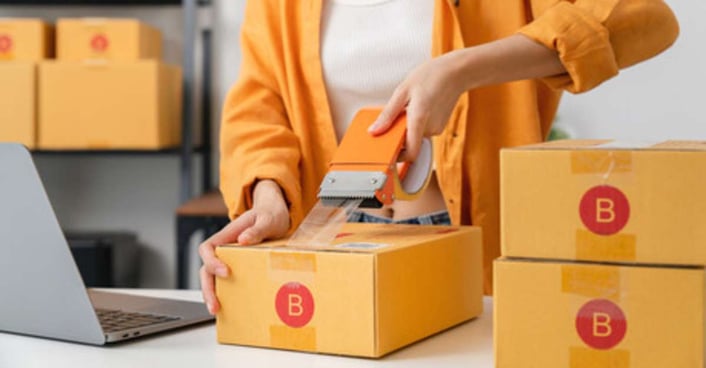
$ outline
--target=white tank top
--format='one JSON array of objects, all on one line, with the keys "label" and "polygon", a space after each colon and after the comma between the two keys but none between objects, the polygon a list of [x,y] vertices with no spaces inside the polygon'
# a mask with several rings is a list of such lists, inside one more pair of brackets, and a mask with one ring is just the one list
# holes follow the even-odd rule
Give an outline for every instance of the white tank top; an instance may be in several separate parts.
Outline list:
[{"label": "white tank top", "polygon": [[324,0],[321,27],[321,53],[323,74],[336,133],[339,142],[356,112],[364,106],[381,106],[387,103],[394,90],[414,68],[431,59],[431,37],[434,1],[430,0]]}]

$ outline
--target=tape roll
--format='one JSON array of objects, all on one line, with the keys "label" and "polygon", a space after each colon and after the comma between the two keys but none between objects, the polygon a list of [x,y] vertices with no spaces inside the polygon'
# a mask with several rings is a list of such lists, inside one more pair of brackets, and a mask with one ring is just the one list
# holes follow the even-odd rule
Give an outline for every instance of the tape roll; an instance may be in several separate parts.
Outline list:
[{"label": "tape roll", "polygon": [[[400,179],[399,169],[394,171],[394,196],[396,200],[414,200],[422,194],[430,182],[432,169],[433,156],[432,141],[428,138],[423,138],[419,154],[415,162],[409,163],[403,178]],[[401,166],[398,163],[398,168]]]}]

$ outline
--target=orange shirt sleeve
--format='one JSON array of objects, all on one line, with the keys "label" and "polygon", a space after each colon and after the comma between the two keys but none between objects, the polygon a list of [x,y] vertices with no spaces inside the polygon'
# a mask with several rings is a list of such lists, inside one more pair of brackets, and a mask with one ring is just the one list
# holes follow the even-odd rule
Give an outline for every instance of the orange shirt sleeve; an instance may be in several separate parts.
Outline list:
[{"label": "orange shirt sleeve", "polygon": [[[220,188],[229,209],[230,218],[237,217],[252,206],[251,189],[258,179],[272,179],[278,183],[289,202],[300,200],[301,192],[298,164],[301,156],[298,139],[291,128],[279,88],[276,65],[272,65],[278,58],[281,40],[277,40],[271,1],[248,1],[241,30],[241,45],[242,55],[241,68],[237,83],[232,88],[227,95],[223,110],[220,137]],[[303,214],[289,214],[300,218]],[[289,206],[297,209],[302,206]]]},{"label": "orange shirt sleeve", "polygon": [[616,75],[620,69],[647,59],[658,54],[667,48],[676,40],[679,30],[677,20],[669,7],[661,0],[570,0],[556,1],[533,1],[531,7],[532,22],[519,30],[520,33],[558,52],[562,62],[567,70],[566,74],[543,79],[551,88],[562,89],[575,93],[587,91]]}]

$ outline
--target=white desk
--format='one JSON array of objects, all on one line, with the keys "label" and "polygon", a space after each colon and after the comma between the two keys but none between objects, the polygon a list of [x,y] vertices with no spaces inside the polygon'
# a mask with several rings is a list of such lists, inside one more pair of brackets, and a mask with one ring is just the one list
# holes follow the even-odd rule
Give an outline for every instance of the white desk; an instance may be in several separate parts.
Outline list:
[{"label": "white desk", "polygon": [[[485,313],[477,319],[398,351],[378,360],[344,357],[218,344],[215,339],[215,327],[213,323],[142,338],[108,347],[96,347],[4,333],[0,333],[0,368],[58,367],[75,368],[88,367],[115,368],[136,367],[284,367],[403,367],[407,368],[422,367],[462,367],[493,368],[492,343],[492,301],[487,297],[484,301]],[[136,290],[122,290],[136,294],[191,300],[201,300],[200,291],[182,290]]]}]

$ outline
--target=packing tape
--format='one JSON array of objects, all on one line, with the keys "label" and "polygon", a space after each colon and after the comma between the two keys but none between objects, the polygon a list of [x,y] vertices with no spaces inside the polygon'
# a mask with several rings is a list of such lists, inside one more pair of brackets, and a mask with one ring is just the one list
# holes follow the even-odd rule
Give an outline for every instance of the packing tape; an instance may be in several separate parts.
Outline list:
[{"label": "packing tape", "polygon": [[601,174],[606,178],[615,173],[626,173],[632,171],[632,152],[623,150],[576,150],[571,152],[571,172],[574,174]]},{"label": "packing tape", "polygon": [[[601,302],[600,300],[605,299],[618,302],[622,293],[620,268],[616,266],[599,267],[577,264],[575,265],[565,265],[561,267],[562,279],[562,292],[579,296],[583,298],[594,299],[589,303]],[[585,342],[593,347],[575,346],[569,346],[569,368],[630,368],[630,351],[623,349],[616,349],[612,347],[598,347],[590,344],[586,336],[582,335],[577,316],[576,325],[577,332]],[[601,335],[595,335],[595,324],[593,330],[593,339]],[[582,310],[588,304],[583,304]]]},{"label": "packing tape", "polygon": [[575,244],[576,259],[600,261],[634,261],[636,258],[636,236],[633,234],[616,234],[608,236],[598,235],[584,229],[577,229],[576,233]]},{"label": "packing tape", "polygon": [[278,287],[289,282],[299,282],[309,286],[314,286],[317,267],[316,254],[312,252],[301,252],[299,253],[274,250],[269,254],[269,268],[268,272],[270,280]]},{"label": "packing tape", "polygon": [[424,138],[420,147],[420,152],[415,162],[409,163],[401,181],[399,170],[394,171],[394,178],[395,182],[394,191],[395,200],[415,200],[422,194],[429,183],[431,178],[433,158],[433,147],[430,139]]},{"label": "packing tape", "polygon": [[[615,149],[623,146],[622,142],[611,142],[607,144],[596,146],[595,150],[573,150],[570,155],[571,165],[571,173],[577,175],[593,174],[599,177],[597,184],[594,178],[589,178],[592,185],[605,185],[613,174],[631,174],[633,169],[633,162],[632,151],[621,149]],[[578,259],[600,261],[633,261],[636,257],[636,237],[632,234],[621,233],[610,235],[600,235],[594,234],[582,228],[576,230],[575,241],[575,254]],[[625,186],[627,182],[623,181],[621,186]]]},{"label": "packing tape", "polygon": [[600,350],[596,350],[584,347],[571,346],[569,349],[569,368],[630,368],[630,351],[622,349]]},{"label": "packing tape", "polygon": [[306,253],[284,252],[275,250],[275,251],[270,252],[270,270],[294,271],[307,272],[311,272],[315,273],[317,268],[316,255],[313,253]]},{"label": "packing tape", "polygon": [[323,205],[321,201],[317,202],[309,213],[289,239],[286,245],[290,247],[325,247],[330,246],[332,242],[336,237],[352,211],[357,210],[363,200],[361,199],[352,199],[346,201],[341,207]]},{"label": "packing tape", "polygon": [[563,265],[561,268],[562,280],[562,292],[572,294],[579,295],[593,299],[602,298],[616,301],[620,299],[621,293],[621,286],[620,269],[617,267],[606,267],[596,268],[578,264],[576,265]]},{"label": "packing tape", "polygon": [[316,351],[317,345],[316,327],[306,327],[294,328],[283,325],[271,325],[269,329],[270,337],[270,346],[277,348],[281,348],[289,350],[295,350]]},{"label": "packing tape", "polygon": [[[314,252],[289,252],[274,250],[269,254],[269,270],[270,278],[278,292],[273,301],[279,320],[289,325],[273,324],[269,326],[269,333],[270,347],[311,351],[316,351],[317,343],[315,326],[307,325],[311,321],[307,319],[302,325],[290,324],[283,315],[295,320],[301,317],[305,309],[312,308],[308,318],[312,318],[315,309],[314,290],[317,267],[317,258]],[[294,290],[303,286],[306,293],[297,293],[300,297],[298,304],[293,304],[296,308],[288,309],[292,306],[285,301],[283,305],[280,305],[280,291],[293,284],[297,284]],[[306,307],[306,302],[302,303],[302,296],[308,294],[311,301],[311,307]],[[285,296],[290,297],[285,291]]]}]

